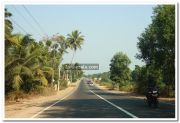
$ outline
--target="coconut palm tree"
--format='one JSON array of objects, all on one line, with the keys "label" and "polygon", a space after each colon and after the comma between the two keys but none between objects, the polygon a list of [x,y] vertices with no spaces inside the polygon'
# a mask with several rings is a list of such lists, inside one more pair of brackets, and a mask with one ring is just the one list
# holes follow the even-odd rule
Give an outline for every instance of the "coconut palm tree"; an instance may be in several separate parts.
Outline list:
[{"label": "coconut palm tree", "polygon": [[41,60],[43,52],[44,47],[43,47],[33,40],[30,35],[24,35],[26,36],[20,35],[17,38],[20,45],[21,46],[11,46],[9,49],[10,55],[6,56],[8,57],[12,57],[5,62],[7,62],[5,65],[5,78],[7,91],[11,90],[18,91],[19,91],[22,85],[25,91],[30,90],[27,83],[35,82],[35,81],[39,83],[39,85],[46,86],[47,86],[48,81],[46,78],[45,73],[49,75],[51,72],[52,74],[52,69],[50,68],[45,68],[44,64],[41,64],[42,60]]},{"label": "coconut palm tree", "polygon": [[[50,66],[52,65],[51,61],[52,57],[50,56],[54,53],[56,59],[59,59],[59,55],[57,52],[59,52],[57,46],[53,47],[56,48],[56,52],[50,51],[51,41],[50,43],[45,45],[41,42],[36,42],[31,36],[31,35],[14,34],[12,33],[13,29],[13,25],[9,19],[10,18],[12,14],[5,10],[5,62],[5,88],[6,94],[13,91],[19,91],[28,92],[34,89],[34,88],[43,87],[43,88],[47,86],[50,81],[50,79],[53,75],[54,69]],[[55,65],[57,66],[57,61],[58,60],[54,60]]]},{"label": "coconut palm tree", "polygon": [[[8,85],[10,84],[13,90],[18,91],[20,87],[20,86],[23,82],[23,78],[24,78],[28,79],[32,77],[32,72],[29,66],[27,65],[29,61],[33,58],[38,54],[36,50],[30,53],[30,49],[31,45],[28,45],[29,43],[33,41],[30,37],[30,35],[24,35],[26,36],[18,35],[16,37],[17,42],[21,45],[19,46],[11,46],[9,49],[9,55],[6,56],[5,71],[5,76],[6,84]],[[28,42],[24,42],[28,40],[30,41]]]},{"label": "coconut palm tree", "polygon": [[[67,40],[69,43],[70,48],[74,51],[73,54],[71,61],[71,65],[72,67],[72,62],[76,51],[78,50],[76,49],[81,49],[81,47],[84,41],[84,36],[80,34],[82,33],[77,30],[76,30],[74,31],[70,34],[66,35],[68,36],[67,39]],[[71,73],[71,83],[72,81],[72,71]]]},{"label": "coconut palm tree", "polygon": [[17,40],[16,41],[17,34],[12,34],[13,28],[13,24],[10,20],[10,18],[12,15],[6,8],[5,11],[5,21],[4,19],[5,23],[5,27],[4,25],[5,31],[5,54],[9,53],[7,52],[9,47],[13,45],[19,46],[19,44]]}]

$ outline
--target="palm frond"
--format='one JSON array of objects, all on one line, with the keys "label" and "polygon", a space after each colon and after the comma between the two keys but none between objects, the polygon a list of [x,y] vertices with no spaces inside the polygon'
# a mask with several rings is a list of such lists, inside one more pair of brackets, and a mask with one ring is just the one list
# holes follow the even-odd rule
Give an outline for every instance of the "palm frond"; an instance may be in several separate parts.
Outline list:
[{"label": "palm frond", "polygon": [[5,65],[5,69],[8,70],[8,69],[13,67],[17,65],[17,63],[18,65],[20,61],[21,63],[23,59],[22,58],[18,58],[16,59],[12,61],[11,61]]},{"label": "palm frond", "polygon": [[23,66],[22,66],[21,70],[21,74],[24,75],[31,77],[33,76],[32,71],[29,67]]},{"label": "palm frond", "polygon": [[21,85],[23,81],[21,77],[19,76],[21,75],[16,75],[13,77],[12,84],[12,88],[16,90],[19,90]]},{"label": "palm frond", "polygon": [[51,67],[46,67],[46,66],[42,68],[43,72],[49,74],[47,75],[52,76],[54,72],[53,68]]},{"label": "palm frond", "polygon": [[40,55],[39,49],[34,50],[36,51],[32,51],[34,52],[30,54],[32,55],[30,55],[26,58],[24,58],[23,63],[23,65],[25,65],[29,62],[34,58],[38,56],[39,55]]},{"label": "palm frond", "polygon": [[40,81],[43,86],[47,86],[48,84],[48,80],[43,76],[44,77],[40,77]]}]

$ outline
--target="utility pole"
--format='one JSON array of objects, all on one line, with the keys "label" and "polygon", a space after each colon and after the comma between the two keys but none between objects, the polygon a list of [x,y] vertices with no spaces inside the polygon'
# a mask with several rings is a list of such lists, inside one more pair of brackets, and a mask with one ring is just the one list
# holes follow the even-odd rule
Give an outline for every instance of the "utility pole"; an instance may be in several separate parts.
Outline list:
[{"label": "utility pole", "polygon": [[59,74],[58,79],[58,85],[57,88],[59,92],[60,86],[60,82],[61,72],[60,74],[61,70],[61,65],[62,59],[60,58],[59,64],[58,69],[59,67],[59,72],[58,76]]},{"label": "utility pole", "polygon": [[60,84],[59,86],[60,82],[60,64],[59,66],[59,71],[58,84],[57,89],[59,92],[59,88]]}]

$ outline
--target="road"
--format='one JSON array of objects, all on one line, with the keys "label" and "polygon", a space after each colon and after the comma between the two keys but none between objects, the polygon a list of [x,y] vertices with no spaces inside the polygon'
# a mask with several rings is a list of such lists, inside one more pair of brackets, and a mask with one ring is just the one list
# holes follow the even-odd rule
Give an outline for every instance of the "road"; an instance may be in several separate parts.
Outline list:
[{"label": "road", "polygon": [[175,118],[175,107],[176,106],[163,103],[160,103],[159,108],[149,108],[145,103],[143,99],[134,98],[125,94],[116,94],[104,91],[100,89],[95,86],[91,86],[87,84],[86,85],[86,80],[82,80],[76,90],[70,95],[64,99],[51,106],[47,108],[43,111],[37,114],[35,118]]}]

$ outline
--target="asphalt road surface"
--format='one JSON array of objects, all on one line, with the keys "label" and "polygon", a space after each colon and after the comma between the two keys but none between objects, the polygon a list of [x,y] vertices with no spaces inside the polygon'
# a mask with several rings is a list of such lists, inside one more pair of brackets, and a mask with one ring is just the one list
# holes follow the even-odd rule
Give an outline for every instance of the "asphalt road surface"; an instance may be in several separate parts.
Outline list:
[{"label": "asphalt road surface", "polygon": [[58,102],[54,105],[48,108],[42,112],[38,114],[35,118],[175,118],[175,105],[162,103],[159,104],[159,108],[151,108],[147,106],[143,99],[134,98],[125,94],[116,94],[107,92],[100,89],[95,86],[91,86],[88,84],[86,84],[86,80],[82,80],[79,85],[77,89],[70,95],[66,98]]}]

